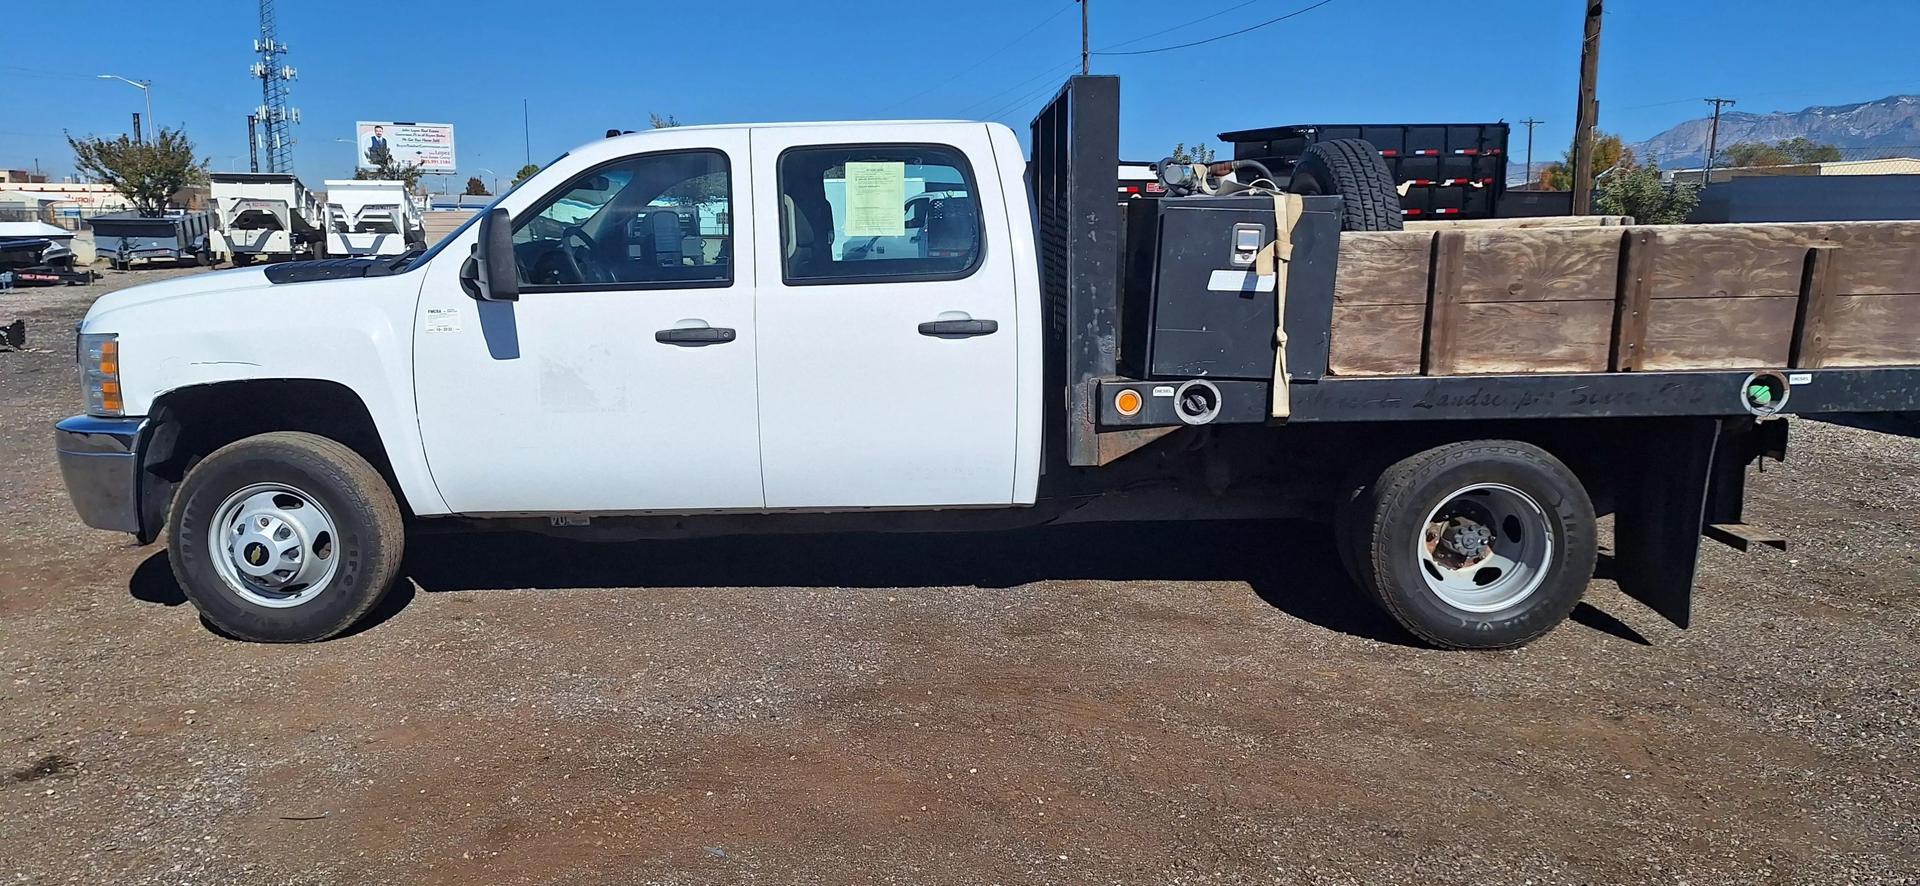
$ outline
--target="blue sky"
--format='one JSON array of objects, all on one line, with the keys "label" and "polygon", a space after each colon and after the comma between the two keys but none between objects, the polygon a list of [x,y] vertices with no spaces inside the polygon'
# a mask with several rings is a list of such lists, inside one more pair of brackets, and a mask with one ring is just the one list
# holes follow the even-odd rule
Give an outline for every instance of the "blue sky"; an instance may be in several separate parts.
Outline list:
[{"label": "blue sky", "polygon": [[[309,182],[351,174],[355,119],[453,122],[462,174],[494,169],[505,180],[523,161],[521,99],[530,102],[533,162],[542,162],[613,127],[640,128],[654,111],[688,123],[891,117],[998,118],[1020,130],[1079,59],[1079,8],[1070,0],[1027,0],[667,3],[627,0],[341,3],[281,2],[280,33],[300,74],[292,95],[306,122],[296,127],[296,170]],[[1555,157],[1571,139],[1581,22],[1581,0],[1332,0],[1324,6],[1253,33],[1189,49],[1138,56],[1096,56],[1094,70],[1122,75],[1124,157],[1155,160],[1177,141],[1212,141],[1221,130],[1300,122],[1459,122],[1540,117],[1538,157]],[[1705,112],[1706,95],[1739,98],[1738,110],[1762,112],[1920,92],[1920,55],[1912,51],[1920,10],[1913,0],[1813,3],[1802,0],[1614,0],[1609,4],[1601,82],[1602,127],[1637,140]],[[216,170],[245,167],[244,117],[259,101],[259,84],[247,76],[258,6],[245,0],[150,3],[11,0],[8,21],[45,23],[47,38],[17,30],[0,60],[0,166],[70,172],[72,159],[60,132],[119,134],[142,104],[138,89],[94,77],[103,71],[153,82],[154,115],[167,126],[184,126]],[[1138,51],[1205,38],[1309,6],[1316,0],[1093,0],[1093,46]]]}]

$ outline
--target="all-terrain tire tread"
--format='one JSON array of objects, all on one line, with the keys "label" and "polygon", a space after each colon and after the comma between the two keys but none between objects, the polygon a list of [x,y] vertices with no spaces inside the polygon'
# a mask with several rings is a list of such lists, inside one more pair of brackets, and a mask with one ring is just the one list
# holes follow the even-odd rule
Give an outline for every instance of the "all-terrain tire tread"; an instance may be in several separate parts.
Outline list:
[{"label": "all-terrain tire tread", "polygon": [[1404,231],[1404,215],[1398,184],[1383,158],[1372,143],[1359,139],[1334,139],[1310,145],[1296,167],[1296,178],[1303,173],[1321,178],[1321,183],[1344,198],[1342,229],[1348,231]]}]

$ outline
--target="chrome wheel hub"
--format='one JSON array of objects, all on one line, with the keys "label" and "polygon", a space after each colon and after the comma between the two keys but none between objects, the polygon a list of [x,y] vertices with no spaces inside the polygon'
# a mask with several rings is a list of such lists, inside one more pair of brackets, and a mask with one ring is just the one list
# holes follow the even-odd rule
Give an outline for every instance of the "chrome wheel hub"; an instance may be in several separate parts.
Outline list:
[{"label": "chrome wheel hub", "polygon": [[331,517],[312,496],[286,484],[254,484],[230,494],[216,510],[209,541],[214,566],[233,591],[253,604],[282,609],[303,604],[323,592],[336,573],[336,527]]},{"label": "chrome wheel hub", "polygon": [[1534,594],[1545,581],[1555,554],[1551,523],[1543,507],[1528,494],[1505,484],[1479,484],[1462,489],[1445,499],[1428,515],[1415,557],[1428,589],[1450,606],[1474,613],[1491,613],[1511,608]]}]

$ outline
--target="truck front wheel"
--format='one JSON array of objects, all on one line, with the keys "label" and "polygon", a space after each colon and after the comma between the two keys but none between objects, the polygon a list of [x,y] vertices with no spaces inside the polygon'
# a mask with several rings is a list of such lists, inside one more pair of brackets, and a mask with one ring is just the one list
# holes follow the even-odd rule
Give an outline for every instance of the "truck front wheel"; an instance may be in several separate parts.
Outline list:
[{"label": "truck front wheel", "polygon": [[404,525],[398,505],[385,480],[364,458],[338,442],[308,433],[276,432],[245,438],[215,451],[193,467],[173,499],[168,559],[185,594],[211,624],[237,638],[260,642],[307,642],[333,637],[359,621],[385,594],[397,575],[404,545]]},{"label": "truck front wheel", "polygon": [[1595,516],[1590,498],[1576,476],[1554,456],[1531,444],[1509,441],[1471,441],[1434,448],[1394,463],[1354,504],[1361,512],[1342,531],[1366,533],[1366,538],[1353,539],[1359,581],[1389,615],[1418,638],[1439,647],[1461,649],[1507,649],[1525,645],[1552,630],[1572,612],[1590,582],[1597,555]]}]

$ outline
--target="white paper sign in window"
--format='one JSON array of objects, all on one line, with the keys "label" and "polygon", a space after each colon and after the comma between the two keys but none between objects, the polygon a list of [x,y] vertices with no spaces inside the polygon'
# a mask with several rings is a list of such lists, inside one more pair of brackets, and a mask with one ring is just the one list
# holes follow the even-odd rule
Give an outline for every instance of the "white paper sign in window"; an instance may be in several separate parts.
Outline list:
[{"label": "white paper sign in window", "polygon": [[847,218],[843,230],[847,237],[900,237],[906,234],[904,207],[906,177],[905,162],[847,162],[845,168]]}]

